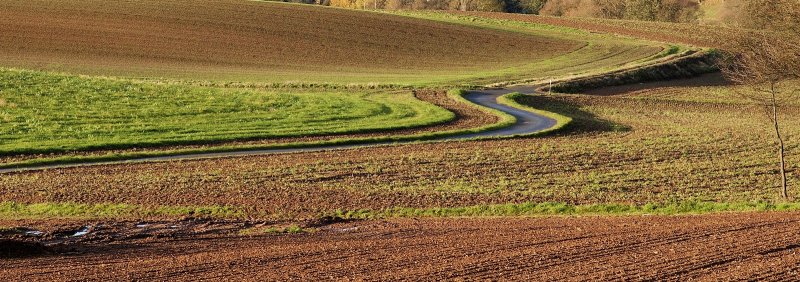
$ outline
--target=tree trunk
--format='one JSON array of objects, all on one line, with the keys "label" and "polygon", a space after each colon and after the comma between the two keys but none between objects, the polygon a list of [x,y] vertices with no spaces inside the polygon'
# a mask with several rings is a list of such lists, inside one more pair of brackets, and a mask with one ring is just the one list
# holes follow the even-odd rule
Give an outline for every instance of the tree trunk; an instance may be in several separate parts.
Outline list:
[{"label": "tree trunk", "polygon": [[782,188],[782,194],[784,198],[788,198],[788,188],[786,171],[785,154],[785,150],[784,145],[782,139],[780,142],[780,158],[781,166]]},{"label": "tree trunk", "polygon": [[772,82],[771,86],[773,123],[776,136],[778,141],[779,149],[780,168],[781,176],[781,181],[782,195],[784,199],[788,199],[788,189],[786,172],[785,153],[785,147],[784,142],[782,138],[780,130],[777,109],[777,105],[775,88],[775,84]]}]

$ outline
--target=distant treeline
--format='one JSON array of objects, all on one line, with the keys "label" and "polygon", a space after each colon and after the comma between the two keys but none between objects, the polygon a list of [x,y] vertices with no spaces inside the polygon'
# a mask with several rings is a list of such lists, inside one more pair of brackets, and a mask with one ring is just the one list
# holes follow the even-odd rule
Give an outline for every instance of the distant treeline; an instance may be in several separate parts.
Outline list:
[{"label": "distant treeline", "polygon": [[419,9],[504,12],[549,15],[554,16],[589,17],[620,19],[629,19],[650,21],[691,22],[697,21],[702,14],[698,0],[282,0],[286,2],[297,2],[350,8],[371,9]]},{"label": "distant treeline", "polygon": [[683,22],[695,22],[700,18],[701,14],[700,4],[696,1],[690,0],[548,0],[533,0],[536,1],[547,1],[540,10],[536,11],[538,14],[555,16],[588,17],[619,19],[628,19],[650,21]]},{"label": "distant treeline", "polygon": [[775,31],[790,32],[800,34],[800,1],[796,0],[727,0],[721,3],[723,4],[719,12],[723,21],[728,24],[736,25],[752,29],[762,29]]}]

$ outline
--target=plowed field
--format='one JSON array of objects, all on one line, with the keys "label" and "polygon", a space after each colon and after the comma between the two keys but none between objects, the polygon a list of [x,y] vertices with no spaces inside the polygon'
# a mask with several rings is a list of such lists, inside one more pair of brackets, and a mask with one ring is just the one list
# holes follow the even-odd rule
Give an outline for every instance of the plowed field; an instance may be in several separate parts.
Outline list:
[{"label": "plowed field", "polygon": [[0,2],[0,52],[0,65],[41,69],[73,71],[87,74],[161,76],[185,78],[281,82],[294,81],[333,83],[338,82],[410,82],[431,81],[437,74],[454,78],[471,76],[478,71],[504,69],[564,54],[581,47],[584,43],[419,20],[383,14],[301,5],[233,0],[185,0],[169,1],[147,0],[124,1],[82,0],[9,0]]},{"label": "plowed field", "polygon": [[666,217],[659,216],[505,219],[436,219],[350,222],[316,227],[311,233],[272,235],[237,235],[236,224],[197,224],[193,229],[152,233],[132,222],[123,224],[126,239],[90,240],[60,248],[68,250],[70,255],[55,253],[29,257],[0,260],[0,278],[7,280],[164,280],[232,279],[237,280],[320,280],[364,279],[375,280],[529,279],[539,281],[634,280],[717,281],[734,279],[780,281],[796,279],[800,273],[800,213],[754,213]]},{"label": "plowed field", "polygon": [[713,25],[704,25],[687,23],[650,22],[644,21],[586,18],[553,17],[545,16],[504,13],[470,12],[454,12],[455,14],[468,15],[473,15],[490,18],[569,27],[603,33],[619,34],[664,42],[689,44],[698,46],[717,47],[731,34],[735,34],[736,29]]}]

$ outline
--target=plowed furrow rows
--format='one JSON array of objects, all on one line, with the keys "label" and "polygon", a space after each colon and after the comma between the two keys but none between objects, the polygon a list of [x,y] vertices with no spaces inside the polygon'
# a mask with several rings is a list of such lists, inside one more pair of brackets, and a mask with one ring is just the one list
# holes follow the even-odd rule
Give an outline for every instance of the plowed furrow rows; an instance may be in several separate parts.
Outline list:
[{"label": "plowed furrow rows", "polygon": [[564,281],[587,280],[653,280],[676,281],[696,280],[713,281],[740,279],[778,281],[795,279],[800,269],[800,213],[717,214],[715,215],[668,217],[659,216],[560,218],[538,219],[454,219],[396,220],[390,225],[371,225],[351,234],[324,230],[309,234],[243,237],[236,232],[213,235],[209,238],[153,239],[106,245],[94,243],[85,246],[84,253],[67,256],[45,256],[1,261],[1,280],[43,280],[54,277],[68,281],[123,279],[140,280],[250,280],[254,279],[277,280],[417,280],[422,278],[442,280],[468,280],[518,279]]},{"label": "plowed furrow rows", "polygon": [[[738,232],[748,229],[772,225],[770,224],[762,224],[764,225],[727,228],[722,230],[717,229],[698,232],[696,233],[682,233],[672,234],[662,238],[657,238],[663,236],[649,236],[637,239],[637,242],[630,242],[631,237],[615,238],[610,238],[605,242],[598,242],[606,246],[611,243],[613,247],[603,249],[583,251],[575,250],[576,256],[564,256],[560,264],[566,265],[582,258],[591,258],[596,261],[604,261],[603,257],[612,257],[613,259],[607,259],[608,263],[601,263],[597,264],[607,267],[617,261],[624,258],[626,254],[637,254],[646,253],[642,250],[666,247],[671,247],[680,244],[688,243],[694,245],[709,245],[710,235],[725,236],[738,236]],[[669,269],[680,263],[677,263],[671,260],[662,262],[657,258],[660,256],[653,256],[657,259],[651,259],[649,262],[657,264],[648,266],[648,261],[641,261],[635,266],[638,268],[652,268],[661,269],[660,273],[669,273]],[[583,273],[576,273],[592,276],[592,273],[597,273],[598,269],[593,269]],[[624,279],[625,277],[612,277],[603,276],[602,279],[613,279],[617,278]],[[555,266],[561,268],[559,264],[551,264],[546,266],[551,268]],[[589,244],[596,246],[600,244]],[[703,259],[708,260],[709,256]]]},{"label": "plowed furrow rows", "polygon": [[[725,268],[731,264],[757,254],[759,250],[763,249],[764,244],[782,244],[778,241],[767,242],[761,241],[754,241],[736,244],[737,238],[762,235],[779,238],[785,235],[791,236],[793,233],[782,230],[778,230],[770,233],[768,229],[763,231],[765,227],[747,232],[728,233],[725,237],[710,238],[710,236],[697,238],[698,240],[683,241],[673,245],[664,245],[657,248],[659,254],[665,254],[672,250],[673,258],[677,255],[677,259],[668,259],[656,254],[657,259],[641,262],[641,257],[626,256],[624,252],[616,255],[612,259],[607,260],[607,264],[611,265],[613,269],[620,269],[629,270],[639,268],[645,268],[660,269],[659,276],[670,277],[697,277],[703,272],[712,271],[716,268]],[[603,276],[604,279],[626,279],[631,277],[613,276]],[[627,265],[614,266],[618,261],[628,261]],[[703,245],[703,249],[697,249],[696,245]],[[653,280],[661,277],[648,277]],[[719,251],[723,249],[728,251],[724,253]]]},{"label": "plowed furrow rows", "polygon": [[[588,258],[593,258],[605,256],[612,256],[616,254],[637,249],[636,244],[630,245],[621,244],[614,247],[597,250],[591,250],[591,246],[600,245],[604,242],[606,247],[609,242],[614,240],[598,240],[602,242],[586,242],[586,240],[576,241],[577,245],[573,246],[574,250],[570,250],[569,247],[563,246],[560,249],[563,254],[552,254],[548,257],[538,259],[539,264],[524,260],[527,256],[527,252],[523,250],[516,252],[506,253],[503,258],[492,257],[492,259],[483,261],[477,265],[466,269],[464,273],[448,271],[451,277],[472,276],[476,273],[481,272],[481,265],[494,266],[500,264],[498,260],[503,261],[507,268],[523,272],[538,272],[550,269],[562,269],[562,265],[566,265]],[[675,236],[660,240],[652,240],[649,242],[656,241],[656,244],[670,244],[689,239],[680,234]],[[695,238],[702,238],[709,233],[701,233],[690,237]],[[624,240],[630,240],[630,236],[619,236]],[[735,228],[729,231],[734,232],[743,228]],[[652,245],[646,245],[645,247],[652,247]],[[554,260],[558,260],[558,262],[551,262]],[[540,263],[542,262],[550,262],[552,263]]]}]

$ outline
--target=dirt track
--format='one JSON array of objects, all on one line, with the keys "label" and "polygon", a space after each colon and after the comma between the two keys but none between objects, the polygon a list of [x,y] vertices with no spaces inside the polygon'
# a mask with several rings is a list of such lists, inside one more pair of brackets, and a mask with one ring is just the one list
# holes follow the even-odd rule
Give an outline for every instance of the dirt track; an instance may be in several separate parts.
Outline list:
[{"label": "dirt track", "polygon": [[296,235],[271,235],[243,236],[229,230],[193,237],[179,236],[149,237],[105,243],[89,243],[71,255],[54,255],[1,261],[0,276],[6,280],[37,280],[42,279],[79,280],[133,279],[137,280],[258,279],[274,280],[363,278],[368,280],[471,279],[501,278],[505,279],[562,280],[722,280],[737,279],[786,280],[800,276],[800,213],[753,213],[694,216],[662,217],[655,216],[518,219],[412,219],[342,223],[318,227],[315,232]]}]

